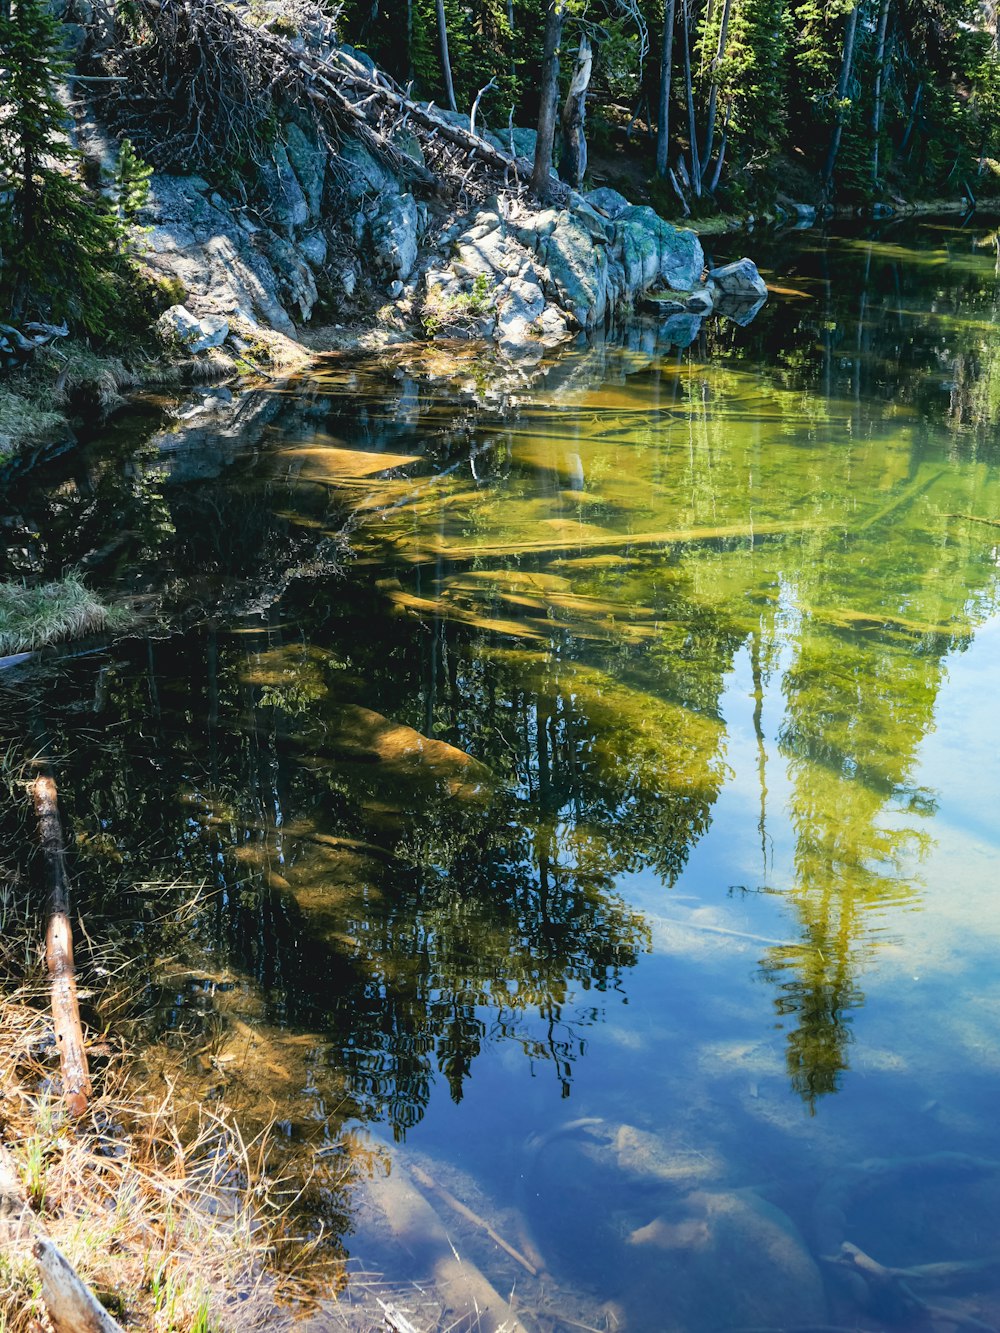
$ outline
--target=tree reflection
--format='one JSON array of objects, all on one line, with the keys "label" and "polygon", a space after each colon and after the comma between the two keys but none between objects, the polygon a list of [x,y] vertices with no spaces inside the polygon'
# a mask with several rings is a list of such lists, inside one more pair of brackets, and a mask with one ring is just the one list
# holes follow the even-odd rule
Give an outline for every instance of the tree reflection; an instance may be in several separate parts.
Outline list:
[{"label": "tree reflection", "polygon": [[[169,565],[213,595],[240,580],[255,616],[213,622],[177,639],[138,641],[37,685],[64,752],[64,789],[93,908],[126,923],[151,960],[147,1000],[162,1033],[203,1022],[156,974],[168,943],[205,972],[228,970],[261,1000],[260,1022],[315,1038],[309,1113],[385,1119],[401,1135],[424,1115],[437,1081],[458,1102],[487,1043],[508,1042],[569,1092],[590,1029],[649,943],[648,925],[618,888],[623,875],[650,868],[668,888],[680,879],[729,774],[722,697],[741,653],[749,656],[762,854],[777,804],[767,787],[770,735],[788,779],[794,872],[781,890],[799,925],[796,944],[771,950],[761,962],[785,1026],[791,1085],[810,1106],[842,1084],[853,1022],[885,912],[920,898],[920,868],[934,796],[913,786],[920,745],[930,729],[947,663],[996,605],[996,571],[984,533],[953,515],[986,513],[1000,498],[988,468],[949,469],[945,432],[993,413],[983,339],[954,313],[987,297],[976,257],[945,283],[938,266],[917,269],[896,249],[867,241],[827,259],[805,252],[799,281],[814,298],[726,344],[717,329],[710,363],[605,347],[545,367],[519,414],[473,409],[465,396],[368,369],[271,397],[161,477],[150,459],[141,486],[109,468],[101,519],[78,480],[60,503],[43,487],[23,512],[41,532],[28,563],[56,565],[82,530],[93,545],[116,513],[137,534],[147,568]],[[134,887],[167,867],[210,888],[202,906],[168,942],[163,921],[180,900],[164,889],[155,914]],[[352,505],[358,567],[340,583],[311,566]],[[765,700],[781,700],[781,725],[766,716]],[[906,324],[921,301],[935,318]],[[195,477],[208,449],[216,473]]]}]

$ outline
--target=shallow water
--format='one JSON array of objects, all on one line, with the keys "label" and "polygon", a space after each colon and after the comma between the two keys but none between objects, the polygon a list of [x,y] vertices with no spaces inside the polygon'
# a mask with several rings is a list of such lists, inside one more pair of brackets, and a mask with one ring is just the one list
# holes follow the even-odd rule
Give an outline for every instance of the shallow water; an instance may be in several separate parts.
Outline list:
[{"label": "shallow water", "polygon": [[[638,328],[625,345],[573,349],[512,384],[470,350],[397,353],[379,365],[336,361],[312,380],[182,420],[150,442],[159,404],[16,489],[4,573],[53,568],[96,549],[98,577],[141,589],[176,584],[206,609],[185,634],[155,633],[35,670],[0,695],[5,728],[16,735],[25,689],[50,721],[85,899],[99,918],[125,923],[140,969],[148,1077],[174,1077],[193,1099],[233,1101],[250,1121],[278,1120],[296,1171],[313,1170],[303,1203],[361,1268],[386,1274],[417,1317],[469,1327],[421,1205],[529,1329],[934,1325],[951,1315],[1000,1318],[999,1274],[986,1264],[914,1305],[893,1278],[863,1283],[823,1259],[848,1240],[887,1266],[995,1258],[1000,1192],[995,1110],[1000,1086],[997,867],[1000,502],[997,242],[984,227],[940,223],[830,239],[808,233],[747,242],[777,290],[752,326],[711,325],[686,349]],[[370,1150],[374,1181],[354,1183]]]}]

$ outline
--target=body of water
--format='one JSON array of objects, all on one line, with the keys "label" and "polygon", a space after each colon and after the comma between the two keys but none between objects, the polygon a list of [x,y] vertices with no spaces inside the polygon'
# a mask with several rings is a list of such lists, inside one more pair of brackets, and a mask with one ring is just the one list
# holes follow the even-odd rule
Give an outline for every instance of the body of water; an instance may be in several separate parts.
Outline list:
[{"label": "body of water", "polygon": [[87,919],[115,923],[136,984],[121,1013],[140,1022],[146,1076],[173,1079],[192,1102],[233,1104],[252,1126],[274,1121],[302,1193],[303,1221],[349,1257],[347,1295],[320,1308],[314,1326],[333,1327],[376,1290],[440,1329],[629,1330],[982,1327],[1000,1319],[1000,908],[997,903],[1000,790],[1000,351],[996,236],[977,224],[925,223],[830,239],[809,232],[747,241],[775,291],[751,326],[674,321],[511,372],[471,348],[392,350],[376,363],[338,359],[310,379],[229,402],[209,395],[175,413],[167,436],[155,402],[12,490],[5,573],[55,572],[88,551],[96,578],[174,595],[190,629],[153,631],[4,680],[0,716],[13,737],[28,694],[52,732]]}]

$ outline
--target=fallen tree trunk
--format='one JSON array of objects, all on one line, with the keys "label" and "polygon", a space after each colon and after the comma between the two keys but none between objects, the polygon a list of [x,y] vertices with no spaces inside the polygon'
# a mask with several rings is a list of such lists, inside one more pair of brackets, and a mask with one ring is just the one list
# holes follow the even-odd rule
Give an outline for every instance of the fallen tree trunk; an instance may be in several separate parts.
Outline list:
[{"label": "fallen tree trunk", "polygon": [[376,127],[371,112],[388,112],[398,124],[412,123],[428,133],[427,143],[438,140],[504,176],[512,172],[526,176],[531,168],[527,159],[515,159],[467,129],[452,124],[405,96],[378,74],[370,78],[358,63],[337,49],[321,53],[296,48],[288,39],[248,23],[236,10],[218,0],[192,0],[180,7],[157,0],[137,0],[137,12],[147,33],[141,41],[127,39],[101,58],[101,68],[122,81],[111,84],[102,102],[119,132],[129,134],[152,163],[165,169],[195,165],[221,154],[258,160],[267,153],[265,132],[279,98],[309,109],[333,149],[344,135],[356,138],[401,177],[432,192],[442,189],[437,174],[399,150],[388,131]]},{"label": "fallen tree trunk", "polygon": [[72,1116],[85,1114],[92,1090],[77,997],[70,916],[70,894],[56,784],[43,759],[35,758],[41,770],[31,782],[31,793],[37,817],[48,886],[46,938],[46,961],[51,984],[51,1000],[53,1023],[60,1060],[64,1103]]},{"label": "fallen tree trunk", "polygon": [[528,176],[532,165],[529,159],[516,159],[497,149],[486,140],[475,134],[438,117],[433,112],[399,93],[345,68],[339,64],[326,63],[314,56],[292,50],[284,40],[265,33],[258,33],[262,45],[287,61],[293,61],[301,73],[310,77],[323,89],[339,98],[345,96],[337,86],[338,82],[372,100],[396,111],[407,119],[434,133],[436,137],[461,149],[468,155],[501,172],[506,172],[517,166],[519,173]]},{"label": "fallen tree trunk", "polygon": [[94,1297],[56,1246],[47,1240],[41,1239],[34,1244],[33,1251],[41,1280],[42,1298],[51,1324],[56,1333],[123,1333],[122,1327]]}]

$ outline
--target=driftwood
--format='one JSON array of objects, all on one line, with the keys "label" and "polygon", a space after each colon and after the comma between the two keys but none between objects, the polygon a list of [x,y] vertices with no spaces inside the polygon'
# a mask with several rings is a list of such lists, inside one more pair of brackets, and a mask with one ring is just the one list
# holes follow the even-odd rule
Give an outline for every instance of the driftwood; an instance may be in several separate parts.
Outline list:
[{"label": "driftwood", "polygon": [[992,527],[1000,528],[1000,521],[990,519],[966,513],[947,513],[945,517],[957,519],[962,519],[967,521]]},{"label": "driftwood", "polygon": [[[921,1316],[933,1322],[944,1322],[988,1333],[997,1333],[993,1326],[950,1305],[945,1307],[931,1304],[915,1292],[910,1284],[919,1271],[888,1268],[849,1242],[844,1242],[837,1256],[824,1256],[824,1262],[844,1269],[861,1277],[869,1294],[870,1307],[892,1322],[897,1322]],[[908,1274],[910,1282],[903,1277],[903,1272]]]},{"label": "driftwood", "polygon": [[399,557],[409,564],[435,563],[441,559],[455,561],[522,554],[541,556],[573,555],[582,552],[609,552],[661,545],[698,545],[724,540],[748,540],[755,545],[764,538],[821,531],[830,526],[823,522],[809,523],[798,520],[695,527],[620,534],[601,532],[593,536],[582,527],[578,535],[571,533],[554,539],[462,545],[433,538],[422,538],[418,547],[408,547],[409,536],[398,539]]},{"label": "driftwood", "polygon": [[380,1298],[376,1298],[378,1304],[383,1312],[383,1316],[386,1327],[394,1333],[418,1333],[416,1327],[394,1306]]},{"label": "driftwood", "polygon": [[32,1248],[41,1280],[43,1301],[51,1324],[56,1333],[123,1333],[121,1326],[100,1304],[77,1275],[67,1260],[52,1242],[39,1239]]},{"label": "driftwood", "polygon": [[[409,124],[428,132],[425,141],[448,145],[505,178],[530,172],[530,162],[514,159],[468,129],[450,123],[397,90],[383,75],[369,76],[363,66],[335,48],[326,54],[298,48],[281,35],[251,25],[222,0],[191,0],[180,6],[155,0],[136,0],[135,8],[146,31],[141,41],[122,40],[102,58],[102,67],[115,77],[104,96],[105,112],[121,132],[129,134],[148,160],[161,167],[195,168],[222,155],[260,160],[267,156],[266,133],[277,100],[306,108],[333,152],[344,137],[356,138],[397,174],[431,193],[440,192],[443,182],[437,174],[405,154],[392,142],[390,125]],[[386,133],[379,128],[380,115],[387,118]]]},{"label": "driftwood", "polygon": [[456,1325],[475,1327],[479,1333],[528,1333],[510,1302],[501,1296],[469,1257],[460,1257],[435,1210],[420,1191],[406,1179],[407,1171],[396,1164],[387,1176],[373,1180],[369,1186],[372,1199],[383,1212],[395,1238],[411,1254],[416,1270],[428,1275],[434,1297],[445,1305]]},{"label": "driftwood", "polygon": [[50,979],[53,1023],[60,1060],[64,1102],[71,1115],[79,1116],[85,1113],[92,1090],[77,997],[70,916],[70,894],[56,784],[50,772],[43,769],[31,782],[32,797],[37,817],[48,885],[46,941],[46,961]]},{"label": "driftwood", "polygon": [[42,1297],[53,1333],[123,1333],[121,1327],[99,1303],[54,1244],[43,1235],[38,1235],[42,1224],[31,1210],[15,1165],[8,1151],[0,1144],[0,1251],[9,1254],[15,1247],[26,1246],[32,1235],[37,1236],[32,1248],[41,1281]]},{"label": "driftwood", "polygon": [[524,1255],[508,1242],[483,1218],[471,1209],[417,1165],[411,1163],[409,1168],[411,1174],[417,1183],[443,1201],[460,1216],[482,1230],[502,1249],[528,1272],[533,1277],[538,1277],[538,1269]]}]

